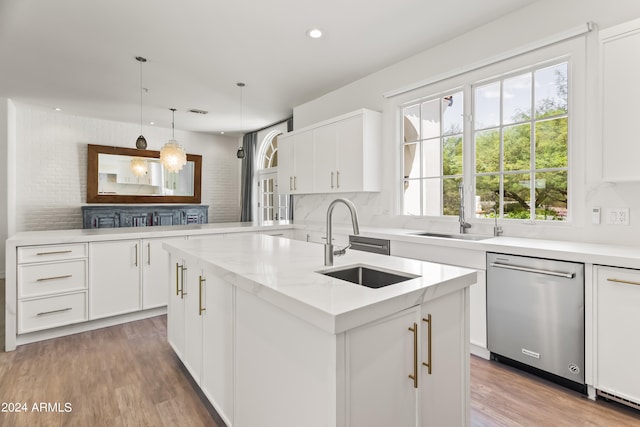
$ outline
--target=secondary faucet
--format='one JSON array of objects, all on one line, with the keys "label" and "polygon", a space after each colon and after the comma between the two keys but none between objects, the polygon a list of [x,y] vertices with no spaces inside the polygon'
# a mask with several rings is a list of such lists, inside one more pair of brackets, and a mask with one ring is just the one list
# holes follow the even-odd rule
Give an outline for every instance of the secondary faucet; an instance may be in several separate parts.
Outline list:
[{"label": "secondary faucet", "polygon": [[493,235],[495,236],[499,236],[503,234],[503,230],[501,226],[498,225],[498,214],[496,210],[497,209],[490,209],[489,212],[493,212],[495,221],[493,229]]},{"label": "secondary faucet", "polygon": [[332,213],[336,204],[341,203],[345,204],[350,211],[354,235],[359,235],[359,227],[356,206],[350,201],[343,198],[338,198],[331,202],[327,211],[327,222],[326,227],[327,233],[326,238],[326,242],[324,246],[324,266],[333,266],[333,255],[342,255],[348,247],[334,252],[332,241]]},{"label": "secondary faucet", "polygon": [[464,187],[462,182],[458,185],[459,192],[460,204],[459,211],[459,215],[460,233],[463,234],[466,232],[466,229],[471,228],[471,224],[470,224],[465,221],[464,206]]}]

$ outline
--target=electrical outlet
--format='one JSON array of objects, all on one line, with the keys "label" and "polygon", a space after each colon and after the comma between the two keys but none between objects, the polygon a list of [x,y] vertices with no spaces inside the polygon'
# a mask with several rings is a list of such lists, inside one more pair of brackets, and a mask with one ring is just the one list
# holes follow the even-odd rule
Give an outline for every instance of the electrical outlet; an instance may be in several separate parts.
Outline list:
[{"label": "electrical outlet", "polygon": [[607,220],[607,224],[618,225],[629,225],[629,218],[630,212],[629,208],[614,208],[608,210]]}]

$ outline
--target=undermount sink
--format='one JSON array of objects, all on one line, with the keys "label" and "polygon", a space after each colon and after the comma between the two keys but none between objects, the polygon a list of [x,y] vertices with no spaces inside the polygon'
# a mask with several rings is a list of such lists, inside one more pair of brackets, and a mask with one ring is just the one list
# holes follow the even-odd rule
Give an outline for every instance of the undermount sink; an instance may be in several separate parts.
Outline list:
[{"label": "undermount sink", "polygon": [[380,270],[372,267],[359,265],[361,266],[353,266],[342,268],[323,271],[317,271],[321,274],[367,287],[372,288],[379,288],[409,280],[420,276],[402,272]]},{"label": "undermount sink", "polygon": [[422,232],[417,233],[411,233],[418,236],[433,237],[454,239],[467,240],[483,240],[488,239],[494,236],[481,235],[467,234],[448,234],[442,233]]}]

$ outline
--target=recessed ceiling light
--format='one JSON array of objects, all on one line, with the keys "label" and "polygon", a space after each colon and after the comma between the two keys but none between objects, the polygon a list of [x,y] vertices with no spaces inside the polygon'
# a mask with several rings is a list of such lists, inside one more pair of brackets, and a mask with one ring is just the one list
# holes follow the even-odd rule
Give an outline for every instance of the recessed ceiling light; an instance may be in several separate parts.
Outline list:
[{"label": "recessed ceiling light", "polygon": [[152,121],[148,123],[151,125],[155,125],[155,122]]},{"label": "recessed ceiling light", "polygon": [[223,135],[226,133],[223,131],[221,131],[220,134]]},{"label": "recessed ceiling light", "polygon": [[61,111],[61,108],[57,107],[53,109],[56,111]]},{"label": "recessed ceiling light", "polygon": [[307,35],[312,38],[315,39],[321,38],[323,34],[322,30],[318,29],[319,28],[315,28],[307,31]]}]

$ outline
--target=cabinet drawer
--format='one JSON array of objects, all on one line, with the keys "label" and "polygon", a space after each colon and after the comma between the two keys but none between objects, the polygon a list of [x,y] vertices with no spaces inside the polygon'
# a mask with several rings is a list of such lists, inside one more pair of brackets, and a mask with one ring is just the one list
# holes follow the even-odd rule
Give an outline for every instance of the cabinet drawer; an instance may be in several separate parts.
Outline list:
[{"label": "cabinet drawer", "polygon": [[82,258],[87,257],[87,243],[80,243],[78,244],[48,245],[22,247],[18,248],[18,254],[17,258],[19,264],[25,263],[42,262],[64,260]]},{"label": "cabinet drawer", "polygon": [[37,299],[25,301],[20,301],[18,307],[18,333],[24,333],[66,325],[81,322],[87,320],[87,292],[80,292],[78,293],[70,294]]},{"label": "cabinet drawer", "polygon": [[23,298],[86,289],[87,277],[87,259],[82,259],[73,261],[52,263],[20,265],[18,268],[18,297]]}]

